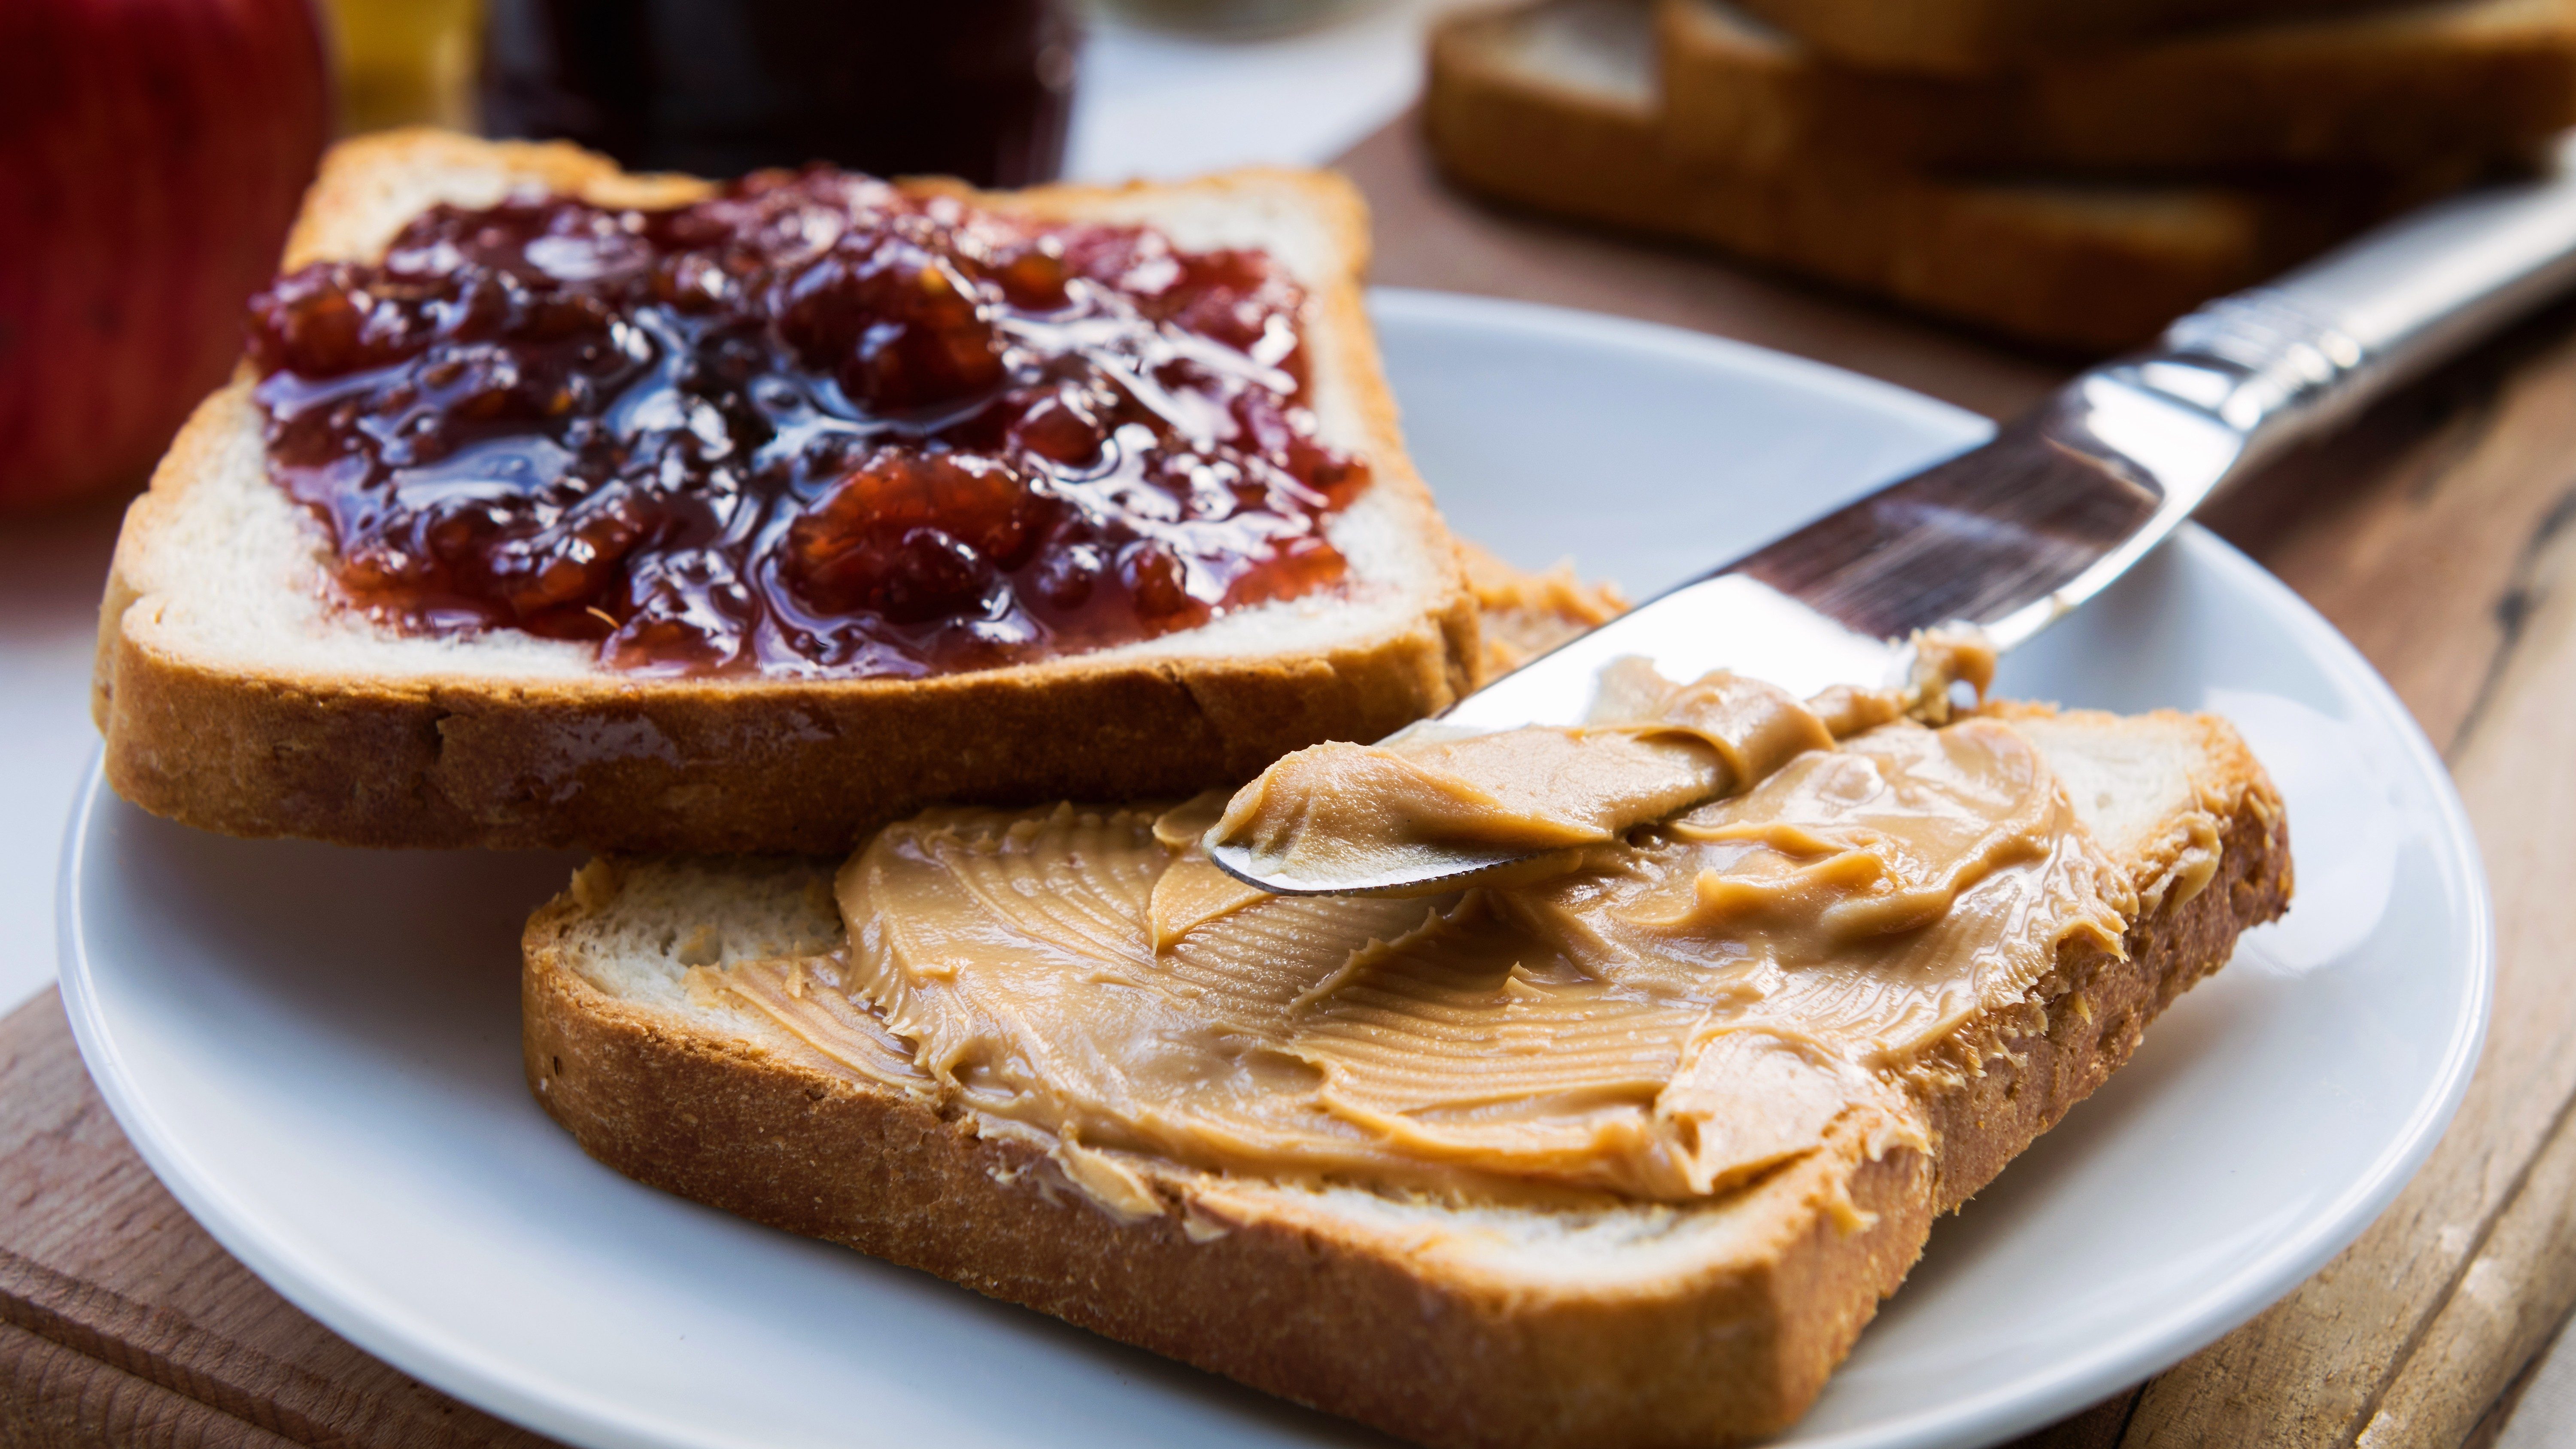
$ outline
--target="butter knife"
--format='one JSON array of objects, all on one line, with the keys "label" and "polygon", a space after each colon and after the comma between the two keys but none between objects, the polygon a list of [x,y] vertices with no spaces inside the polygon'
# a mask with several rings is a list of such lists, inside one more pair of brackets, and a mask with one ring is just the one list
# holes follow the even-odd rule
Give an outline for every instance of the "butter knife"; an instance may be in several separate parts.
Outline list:
[{"label": "butter knife", "polygon": [[[1721,667],[1778,684],[1802,698],[1837,684],[1879,687],[1905,680],[1916,630],[1971,624],[2000,653],[2022,644],[2108,587],[2210,497],[2295,441],[2316,434],[2576,282],[2576,142],[2567,143],[2549,177],[2467,193],[2397,219],[2270,283],[2216,301],[2176,321],[2151,349],[2084,372],[1987,444],[1894,483],[1660,596],[1479,689],[1437,719],[1447,733],[1581,723],[1607,663],[1639,655],[1679,682]],[[1417,892],[1508,864],[1518,856],[1462,853],[1439,867],[1379,878],[1323,879],[1261,874],[1241,846],[1212,846],[1217,865],[1277,894]]]}]

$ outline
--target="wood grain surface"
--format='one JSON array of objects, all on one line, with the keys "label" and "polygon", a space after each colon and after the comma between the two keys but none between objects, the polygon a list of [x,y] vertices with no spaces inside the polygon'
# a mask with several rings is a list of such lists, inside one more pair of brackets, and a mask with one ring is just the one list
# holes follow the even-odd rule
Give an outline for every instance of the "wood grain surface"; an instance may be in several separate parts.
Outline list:
[{"label": "wood grain surface", "polygon": [[[2188,1445],[2473,1446],[2491,1443],[2527,1373],[2576,1304],[2576,894],[2565,879],[2576,852],[2576,550],[2576,306],[2544,315],[2374,410],[2346,433],[2288,458],[2212,509],[2207,520],[2304,595],[2381,669],[2452,765],[2494,882],[2501,964],[2494,1026],[2461,1114],[2420,1175],[2352,1248],[2289,1297],[2190,1361],[2020,1443],[2028,1449],[2161,1449]],[[370,1358],[277,1298],[204,1235],[134,1157],[82,1072],[50,992],[0,1024],[0,1446],[536,1445],[546,1442],[446,1398]],[[1379,280],[1592,308],[1739,338],[1863,371],[1999,417],[2021,409],[2065,375],[2070,361],[2021,354],[1828,292],[1689,254],[1492,212],[1439,189],[1409,125],[1399,122],[1344,158],[1377,210]]]},{"label": "wood grain surface", "polygon": [[161,1187],[126,1141],[80,1065],[57,995],[50,990],[0,1022],[0,1442],[0,1447],[118,1444],[263,1445],[279,1442],[415,1449],[541,1445],[540,1440],[429,1389],[350,1345],[278,1297],[219,1247]]}]

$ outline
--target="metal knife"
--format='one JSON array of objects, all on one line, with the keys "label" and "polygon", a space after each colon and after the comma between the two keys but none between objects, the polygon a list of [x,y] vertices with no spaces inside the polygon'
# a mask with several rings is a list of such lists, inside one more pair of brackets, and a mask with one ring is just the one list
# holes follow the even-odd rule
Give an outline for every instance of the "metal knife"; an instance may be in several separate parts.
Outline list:
[{"label": "metal knife", "polygon": [[[2293,442],[2332,427],[2365,404],[2576,282],[2576,137],[2547,178],[2463,194],[2391,222],[2273,282],[2214,302],[2176,321],[2153,348],[2085,372],[1983,446],[1899,481],[1662,595],[1479,689],[1437,718],[1450,733],[1582,722],[1605,664],[1638,655],[1678,682],[1720,667],[1776,683],[1803,698],[1837,683],[1879,687],[1905,678],[1914,631],[1962,623],[1979,627],[1999,652],[2025,642],[2108,587],[2207,499]],[[1250,883],[1281,894],[1412,892],[1509,864],[1517,856],[1461,854],[1445,867],[1380,878],[1316,879],[1260,875],[1240,846],[1213,847],[1216,864]]]}]

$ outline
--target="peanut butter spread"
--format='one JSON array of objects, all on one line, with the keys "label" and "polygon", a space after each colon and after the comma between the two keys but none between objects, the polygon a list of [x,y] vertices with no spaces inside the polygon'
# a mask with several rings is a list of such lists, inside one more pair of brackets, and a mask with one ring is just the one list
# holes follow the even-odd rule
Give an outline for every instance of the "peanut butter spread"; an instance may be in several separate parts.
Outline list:
[{"label": "peanut butter spread", "polygon": [[1626,611],[1629,605],[1621,591],[1606,581],[1587,584],[1578,578],[1569,560],[1541,574],[1518,569],[1471,542],[1458,540],[1458,554],[1470,591],[1478,606],[1485,653],[1485,677],[1491,679],[1514,669]]},{"label": "peanut butter spread", "polygon": [[[1715,1193],[1821,1146],[1829,1126],[1856,1113],[1880,1142],[1923,1132],[1908,1079],[1973,1067],[1950,1059],[1963,1022],[2022,1001],[2072,938],[2118,952],[2133,890],[2082,828],[2038,750],[2007,721],[1979,715],[1930,729],[1866,699],[1817,700],[1821,713],[1757,684],[1716,676],[1660,692],[1623,722],[1467,750],[1465,742],[1401,751],[1346,778],[1408,790],[1465,779],[1497,802],[1488,828],[1460,792],[1419,813],[1340,801],[1333,808],[1577,843],[1546,876],[1426,898],[1272,897],[1237,883],[1208,862],[1199,843],[1225,803],[1213,794],[1171,809],[942,810],[886,829],[842,867],[836,890],[850,933],[846,959],[818,972],[727,972],[743,1000],[849,1066],[999,1131],[1045,1141],[1069,1181],[1115,1213],[1161,1210],[1133,1165],[1142,1159],[1257,1177],[1354,1182],[1480,1201],[1600,1194],[1671,1202]],[[1678,791],[1718,797],[1650,825],[1614,824]]]},{"label": "peanut butter spread", "polygon": [[1377,746],[1330,743],[1291,753],[1235,795],[1214,830],[1216,843],[1246,846],[1259,873],[1325,880],[1359,879],[1440,862],[1458,850],[1545,851],[1610,843],[1628,830],[1759,780],[1802,752],[1832,748],[1835,739],[1822,719],[1775,686],[1721,672],[1676,688],[1633,659],[1611,669],[1592,725],[1575,728],[1531,728],[1444,740],[1434,726]]}]

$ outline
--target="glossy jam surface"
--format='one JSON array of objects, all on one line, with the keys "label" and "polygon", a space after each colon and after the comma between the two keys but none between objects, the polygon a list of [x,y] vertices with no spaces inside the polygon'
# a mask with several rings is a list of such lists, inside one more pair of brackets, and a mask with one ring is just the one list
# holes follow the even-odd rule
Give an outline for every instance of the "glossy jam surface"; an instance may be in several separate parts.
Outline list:
[{"label": "glossy jam surface", "polygon": [[756,175],[690,207],[642,212],[532,196],[485,210],[431,209],[403,229],[380,264],[313,264],[253,300],[250,336],[273,476],[332,533],[342,597],[398,629],[446,634],[502,627],[596,644],[605,663],[647,673],[760,673],[914,677],[1079,652],[1200,625],[1222,611],[1335,585],[1347,569],[1321,525],[1366,484],[1366,465],[1315,440],[1295,284],[1260,252],[1180,252],[1150,229],[1029,222],[843,172]]}]

